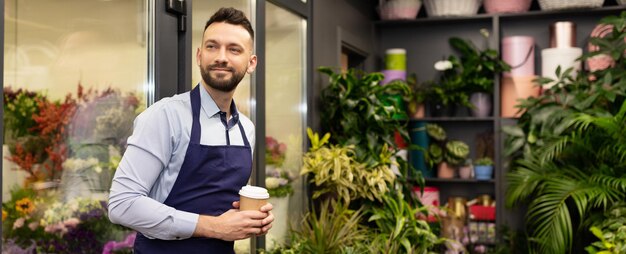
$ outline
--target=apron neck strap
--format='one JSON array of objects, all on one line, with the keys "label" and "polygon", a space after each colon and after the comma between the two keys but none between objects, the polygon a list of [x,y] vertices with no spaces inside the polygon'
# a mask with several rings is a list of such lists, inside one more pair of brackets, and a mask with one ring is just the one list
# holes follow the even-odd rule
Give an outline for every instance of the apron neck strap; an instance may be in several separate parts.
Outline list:
[{"label": "apron neck strap", "polygon": [[[200,121],[201,101],[200,90],[201,84],[198,84],[190,93],[190,97],[192,109],[192,114],[193,120],[190,139],[190,143],[200,144],[201,130]],[[245,132],[240,120],[237,123],[238,127],[239,127],[243,142],[245,147],[250,147],[249,142],[245,134]]]}]

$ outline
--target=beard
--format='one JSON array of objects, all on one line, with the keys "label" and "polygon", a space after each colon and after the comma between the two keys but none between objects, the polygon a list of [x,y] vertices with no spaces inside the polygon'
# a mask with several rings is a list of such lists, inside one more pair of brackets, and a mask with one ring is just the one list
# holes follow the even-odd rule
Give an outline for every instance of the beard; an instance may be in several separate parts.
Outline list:
[{"label": "beard", "polygon": [[[225,66],[220,64],[212,64],[214,65],[209,65],[204,68],[200,67],[201,76],[205,83],[210,87],[217,90],[224,92],[230,92],[235,89],[246,74],[245,69],[242,71],[238,71],[234,68]],[[232,73],[231,79],[227,79],[223,73],[216,74],[216,77],[211,76],[210,70],[217,67],[223,69],[225,68]]]}]

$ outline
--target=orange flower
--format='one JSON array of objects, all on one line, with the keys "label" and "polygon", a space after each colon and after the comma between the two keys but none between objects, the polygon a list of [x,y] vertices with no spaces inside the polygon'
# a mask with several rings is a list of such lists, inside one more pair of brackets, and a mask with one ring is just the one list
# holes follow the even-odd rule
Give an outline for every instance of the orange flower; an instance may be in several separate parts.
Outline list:
[{"label": "orange flower", "polygon": [[23,198],[17,201],[16,202],[16,211],[20,212],[24,214],[30,214],[34,209],[35,208],[33,202],[28,198]]},{"label": "orange flower", "polygon": [[8,216],[7,212],[4,210],[2,210],[2,221],[5,221],[7,216]]}]

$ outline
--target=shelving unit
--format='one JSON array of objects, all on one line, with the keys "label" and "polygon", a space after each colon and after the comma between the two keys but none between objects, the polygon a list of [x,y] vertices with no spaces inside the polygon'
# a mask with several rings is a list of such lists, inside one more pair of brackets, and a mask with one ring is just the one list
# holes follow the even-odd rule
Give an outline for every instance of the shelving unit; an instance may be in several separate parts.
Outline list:
[{"label": "shelving unit", "polygon": [[[617,15],[626,10],[626,5],[618,5],[613,1],[606,1],[605,6],[600,8],[556,11],[541,11],[535,2],[529,12],[518,14],[479,14],[471,17],[427,18],[422,11],[416,20],[374,21],[377,62],[383,63],[386,48],[405,48],[407,52],[407,74],[416,73],[419,82],[436,79],[437,72],[433,66],[435,62],[455,53],[448,43],[448,39],[454,36],[470,40],[477,46],[483,48],[487,46],[500,51],[500,42],[503,37],[515,35],[527,35],[535,37],[535,74],[541,74],[541,50],[549,46],[549,25],[557,21],[571,21],[577,24],[577,46],[582,48],[586,52],[590,32],[604,16]],[[519,228],[523,219],[523,211],[510,210],[504,207],[505,201],[507,162],[503,155],[504,137],[501,132],[502,126],[515,124],[516,118],[500,117],[500,77],[495,77],[495,83],[493,101],[493,116],[484,118],[462,117],[430,117],[427,109],[426,118],[410,120],[437,123],[443,127],[450,138],[464,141],[471,147],[470,158],[475,159],[475,136],[480,133],[491,132],[494,136],[494,179],[489,181],[480,181],[468,179],[450,179],[426,178],[426,185],[438,187],[442,205],[452,196],[462,196],[470,199],[480,194],[489,194],[497,200],[496,223],[498,228],[504,225],[514,228]],[[490,38],[485,41],[479,31],[483,27],[490,31]]]}]

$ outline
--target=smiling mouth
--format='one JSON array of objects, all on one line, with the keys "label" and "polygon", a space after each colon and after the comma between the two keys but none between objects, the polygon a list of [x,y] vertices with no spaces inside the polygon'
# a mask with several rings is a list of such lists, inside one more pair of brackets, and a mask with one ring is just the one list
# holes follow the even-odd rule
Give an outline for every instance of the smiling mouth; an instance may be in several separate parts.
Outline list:
[{"label": "smiling mouth", "polygon": [[213,71],[226,72],[232,72],[232,70],[227,68],[212,68],[209,70]]}]

